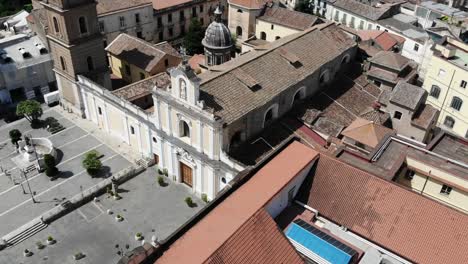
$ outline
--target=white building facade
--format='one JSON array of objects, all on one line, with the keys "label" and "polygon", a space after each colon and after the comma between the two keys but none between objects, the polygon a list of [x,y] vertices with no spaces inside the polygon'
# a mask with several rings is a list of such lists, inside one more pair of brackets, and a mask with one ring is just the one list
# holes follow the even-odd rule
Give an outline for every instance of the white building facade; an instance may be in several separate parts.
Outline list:
[{"label": "white building facade", "polygon": [[150,1],[149,3],[129,8],[124,10],[99,13],[98,12],[99,30],[104,36],[104,41],[108,43],[112,42],[119,34],[124,33],[152,42],[154,37],[153,7]]},{"label": "white building facade", "polygon": [[85,78],[79,75],[79,84],[83,96],[86,117],[106,132],[119,138],[141,154],[144,158],[154,160],[159,168],[167,170],[168,177],[175,182],[184,184],[197,195],[206,194],[209,199],[213,199],[219,191],[225,187],[243,167],[238,163],[232,161],[222,149],[222,124],[211,115],[205,111],[198,100],[199,86],[191,70],[187,71],[182,66],[171,70],[170,90],[165,87],[154,87],[152,96],[154,103],[154,113],[148,113],[127,101],[120,98]]}]

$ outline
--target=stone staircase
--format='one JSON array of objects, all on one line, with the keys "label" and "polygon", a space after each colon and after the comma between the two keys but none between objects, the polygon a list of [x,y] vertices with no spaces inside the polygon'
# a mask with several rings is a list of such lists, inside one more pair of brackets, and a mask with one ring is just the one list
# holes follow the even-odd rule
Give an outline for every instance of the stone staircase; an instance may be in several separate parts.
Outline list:
[{"label": "stone staircase", "polygon": [[7,247],[10,247],[18,244],[22,242],[36,234],[45,229],[48,225],[42,222],[42,221],[38,219],[33,223],[29,223],[20,228],[16,230],[4,237],[3,238],[4,242],[5,242]]},{"label": "stone staircase", "polygon": [[149,158],[140,158],[142,159],[135,160],[135,162],[137,165],[142,167],[146,169],[147,168],[150,166],[154,163],[154,160],[153,160]]}]

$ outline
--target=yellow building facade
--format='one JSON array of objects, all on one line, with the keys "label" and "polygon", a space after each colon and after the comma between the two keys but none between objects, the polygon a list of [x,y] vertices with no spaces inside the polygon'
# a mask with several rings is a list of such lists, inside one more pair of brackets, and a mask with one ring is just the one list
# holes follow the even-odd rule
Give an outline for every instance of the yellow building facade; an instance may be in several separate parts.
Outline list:
[{"label": "yellow building facade", "polygon": [[415,157],[407,156],[406,161],[408,168],[399,175],[397,177],[396,181],[400,184],[412,189],[414,191],[457,209],[466,213],[468,213],[468,181],[454,172],[450,172],[431,165],[429,163],[420,161]]},{"label": "yellow building facade", "polygon": [[181,61],[181,57],[175,49],[171,45],[166,42],[159,43],[155,45],[127,34],[121,34],[105,48],[108,53],[110,67],[113,75],[118,78],[122,79],[128,83],[133,83],[155,75],[162,72],[166,72],[169,68],[177,66]]},{"label": "yellow building facade", "polygon": [[440,110],[440,115],[438,121],[438,126],[462,137],[468,138],[468,65],[468,45],[452,39],[448,38],[446,42],[441,45],[437,44],[434,48],[434,53],[431,59],[423,86],[423,88],[427,90],[428,94],[427,102]]}]

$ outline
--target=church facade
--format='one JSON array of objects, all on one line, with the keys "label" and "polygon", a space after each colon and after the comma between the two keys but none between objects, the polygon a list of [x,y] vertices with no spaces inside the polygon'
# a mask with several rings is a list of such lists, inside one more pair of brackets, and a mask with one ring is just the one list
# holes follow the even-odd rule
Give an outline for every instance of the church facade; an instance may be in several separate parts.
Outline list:
[{"label": "church facade", "polygon": [[[331,23],[317,26],[303,32],[280,40],[261,50],[254,50],[240,57],[218,66],[213,66],[206,72],[196,75],[185,60],[177,67],[171,69],[169,74],[163,73],[114,91],[109,91],[100,85],[83,76],[78,77],[78,85],[84,101],[84,116],[110,134],[119,138],[147,159],[151,159],[163,170],[167,170],[169,178],[175,182],[186,185],[196,194],[206,194],[209,199],[213,199],[237,174],[249,166],[233,159],[229,154],[231,149],[240,143],[245,142],[264,130],[273,122],[293,108],[296,103],[325,89],[339,71],[343,70],[356,52],[356,43],[335,25]],[[149,105],[141,102],[150,101]]]}]

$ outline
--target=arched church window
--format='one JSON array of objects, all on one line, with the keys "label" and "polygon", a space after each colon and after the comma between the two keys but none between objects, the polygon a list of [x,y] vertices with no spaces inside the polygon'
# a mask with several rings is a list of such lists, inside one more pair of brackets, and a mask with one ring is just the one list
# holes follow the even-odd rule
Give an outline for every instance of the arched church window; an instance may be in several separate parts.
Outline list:
[{"label": "arched church window", "polygon": [[86,19],[84,17],[80,17],[79,19],[79,23],[80,33],[83,34],[87,33],[88,32],[87,30]]},{"label": "arched church window", "polygon": [[94,65],[93,60],[91,56],[88,56],[87,59],[87,63],[88,69],[89,71],[93,71],[94,69]]},{"label": "arched church window", "polygon": [[53,17],[53,23],[55,32],[58,33],[60,32],[59,27],[58,21],[56,17]]},{"label": "arched church window", "polygon": [[242,37],[242,30],[243,32],[242,27],[238,26],[236,29],[236,34],[238,37]]},{"label": "arched church window", "polygon": [[190,135],[190,128],[186,121],[180,121],[180,137],[188,137],[189,139]]},{"label": "arched church window", "polygon": [[179,95],[181,99],[186,100],[187,98],[187,89],[185,80],[181,79],[180,82],[180,95]]}]

